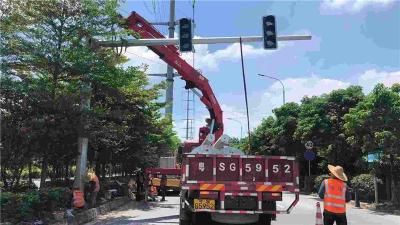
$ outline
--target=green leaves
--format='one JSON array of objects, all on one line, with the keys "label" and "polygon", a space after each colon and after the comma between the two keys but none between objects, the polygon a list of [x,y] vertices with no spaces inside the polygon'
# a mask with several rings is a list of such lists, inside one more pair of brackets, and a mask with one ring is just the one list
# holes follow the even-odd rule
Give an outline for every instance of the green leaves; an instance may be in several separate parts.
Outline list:
[{"label": "green leaves", "polygon": [[364,152],[372,151],[377,148],[382,148],[388,154],[398,154],[399,152],[397,147],[400,143],[400,96],[397,90],[398,83],[391,88],[386,87],[379,83],[370,94],[361,102],[355,108],[350,110],[349,114],[345,118],[345,131],[349,137],[346,139],[354,145],[361,146]]},{"label": "green leaves", "polygon": [[[109,162],[130,164],[134,166],[157,162],[158,155],[169,154],[176,149],[179,142],[172,128],[171,122],[161,118],[160,110],[165,105],[157,102],[164,84],[150,86],[145,73],[136,67],[123,68],[122,64],[128,59],[111,49],[91,49],[88,43],[90,38],[109,40],[128,35],[127,31],[117,26],[120,21],[118,14],[119,0],[113,0],[50,0],[36,1],[32,0],[24,1],[11,0],[2,5],[2,24],[0,28],[1,76],[2,101],[1,110],[2,130],[8,130],[1,133],[4,146],[1,160],[2,170],[15,171],[14,178],[7,176],[4,180],[18,178],[19,169],[33,161],[36,165],[45,159],[49,162],[49,166],[58,172],[59,168],[72,163],[77,153],[77,139],[79,131],[89,132],[89,159],[109,163]],[[81,98],[90,97],[91,107],[80,111]],[[141,155],[145,156],[142,161],[138,160]]]}]

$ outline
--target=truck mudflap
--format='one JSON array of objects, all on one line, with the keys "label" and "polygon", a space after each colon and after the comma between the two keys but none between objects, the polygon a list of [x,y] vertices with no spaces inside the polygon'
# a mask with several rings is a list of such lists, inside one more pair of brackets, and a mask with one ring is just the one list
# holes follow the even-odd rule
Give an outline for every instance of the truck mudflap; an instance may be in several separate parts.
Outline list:
[{"label": "truck mudflap", "polygon": [[[192,154],[185,154],[184,161],[182,168],[182,190],[202,192],[218,192],[218,205],[214,209],[204,208],[195,208],[187,199],[182,202],[182,207],[188,208],[191,212],[204,212],[234,214],[289,214],[299,200],[299,174],[298,165],[294,157],[280,156],[254,156],[232,155]],[[225,201],[227,196],[253,196],[252,202],[255,198],[258,204],[251,210],[247,208],[244,210],[231,207],[225,207]],[[274,196],[280,194],[282,199],[282,192],[289,192],[295,195],[293,202],[285,209],[275,210],[271,210],[265,206],[266,202],[274,202],[280,200],[268,199],[264,196]]]}]

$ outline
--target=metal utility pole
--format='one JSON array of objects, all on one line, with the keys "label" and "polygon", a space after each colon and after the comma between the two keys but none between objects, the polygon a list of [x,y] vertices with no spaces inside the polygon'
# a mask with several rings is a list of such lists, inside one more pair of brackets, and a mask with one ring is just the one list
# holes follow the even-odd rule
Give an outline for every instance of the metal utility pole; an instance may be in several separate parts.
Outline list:
[{"label": "metal utility pole", "polygon": [[270,76],[262,74],[257,74],[260,76],[265,77],[279,81],[282,86],[283,90],[283,104],[285,104],[285,88],[283,82],[279,79],[275,77]]},{"label": "metal utility pole", "polygon": [[249,149],[249,153],[252,153],[251,139],[250,122],[248,106],[247,88],[245,76],[245,72],[243,55],[242,44],[242,40],[241,36],[239,40],[240,46],[241,61],[242,69],[242,73],[244,90],[246,107],[247,123],[248,131]]},{"label": "metal utility pole", "polygon": [[[166,96],[166,101],[165,116],[172,118],[173,108],[173,85],[174,79],[173,68],[169,65],[168,64],[167,71],[167,80],[166,78],[167,83]],[[175,0],[170,0],[170,11],[169,26],[168,31],[169,29],[169,38],[174,38],[175,22]]]},{"label": "metal utility pole", "polygon": [[83,81],[81,85],[80,96],[81,94],[81,106],[80,104],[81,111],[81,115],[79,131],[78,144],[78,152],[77,163],[74,182],[73,186],[83,191],[84,187],[84,177],[86,173],[87,165],[87,161],[88,143],[89,139],[88,128],[88,112],[90,108],[91,89],[90,82],[86,76],[85,76]]}]

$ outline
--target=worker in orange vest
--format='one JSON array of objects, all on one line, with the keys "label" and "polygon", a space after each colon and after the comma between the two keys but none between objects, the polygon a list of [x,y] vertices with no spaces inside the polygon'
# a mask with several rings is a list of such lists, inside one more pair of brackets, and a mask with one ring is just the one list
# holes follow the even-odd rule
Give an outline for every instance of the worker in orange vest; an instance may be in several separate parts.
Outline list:
[{"label": "worker in orange vest", "polygon": [[90,207],[92,208],[96,206],[96,203],[97,195],[100,189],[100,186],[99,179],[93,170],[90,170],[88,173],[89,179],[90,179],[89,181],[91,189],[90,194]]},{"label": "worker in orange vest", "polygon": [[347,225],[346,210],[346,202],[349,202],[351,199],[351,195],[348,188],[346,183],[348,179],[341,166],[336,166],[328,165],[328,167],[330,178],[324,180],[321,184],[319,191],[319,197],[324,200],[324,213],[323,211],[324,219],[324,225],[333,225],[336,221],[336,225]]},{"label": "worker in orange vest", "polygon": [[83,208],[85,205],[84,194],[83,192],[78,189],[80,188],[74,188],[72,194],[73,194],[72,199],[72,207],[75,208]]}]

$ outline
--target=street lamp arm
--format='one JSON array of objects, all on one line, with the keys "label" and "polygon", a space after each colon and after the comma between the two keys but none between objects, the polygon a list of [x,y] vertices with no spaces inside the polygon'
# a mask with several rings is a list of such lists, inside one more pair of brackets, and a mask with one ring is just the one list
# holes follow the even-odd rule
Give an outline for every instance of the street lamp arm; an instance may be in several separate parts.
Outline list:
[{"label": "street lamp arm", "polygon": [[285,88],[283,82],[279,79],[278,78],[267,75],[262,74],[258,74],[259,76],[266,77],[271,79],[276,80],[282,85],[283,91],[283,104],[285,104]]}]

